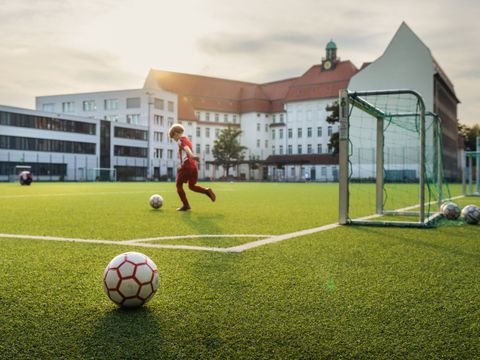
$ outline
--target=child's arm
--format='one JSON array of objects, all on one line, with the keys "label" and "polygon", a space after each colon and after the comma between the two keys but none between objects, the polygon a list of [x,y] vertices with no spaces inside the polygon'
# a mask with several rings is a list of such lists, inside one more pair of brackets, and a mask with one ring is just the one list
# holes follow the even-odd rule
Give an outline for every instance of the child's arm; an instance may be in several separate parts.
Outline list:
[{"label": "child's arm", "polygon": [[189,146],[185,146],[184,149],[189,156],[190,157],[193,159],[198,161],[200,158],[199,156],[194,154],[190,148]]}]

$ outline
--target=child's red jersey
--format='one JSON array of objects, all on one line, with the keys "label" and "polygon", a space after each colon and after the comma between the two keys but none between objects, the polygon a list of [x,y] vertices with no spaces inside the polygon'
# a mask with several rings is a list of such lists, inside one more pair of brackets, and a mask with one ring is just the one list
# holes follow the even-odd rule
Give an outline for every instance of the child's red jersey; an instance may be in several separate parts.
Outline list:
[{"label": "child's red jersey", "polygon": [[189,147],[192,152],[193,152],[193,146],[190,140],[187,136],[181,136],[177,142],[179,146],[179,157],[182,165],[186,162],[188,161],[191,165],[196,167],[196,161],[190,157],[190,155],[183,149],[187,146]]}]

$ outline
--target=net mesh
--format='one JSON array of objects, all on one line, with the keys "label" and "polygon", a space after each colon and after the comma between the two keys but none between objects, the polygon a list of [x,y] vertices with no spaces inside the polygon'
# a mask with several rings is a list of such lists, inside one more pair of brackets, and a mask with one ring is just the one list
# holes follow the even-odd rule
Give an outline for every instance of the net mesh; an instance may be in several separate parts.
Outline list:
[{"label": "net mesh", "polygon": [[[349,218],[355,218],[378,213],[378,208],[376,192],[377,164],[379,160],[377,152],[377,119],[383,119],[383,145],[379,149],[383,162],[382,172],[383,178],[383,192],[381,201],[383,210],[382,220],[388,220],[391,215],[395,221],[420,221],[420,174],[422,166],[425,170],[425,217],[431,216],[436,210],[442,197],[449,197],[448,185],[443,180],[443,171],[442,156],[439,152],[441,137],[441,129],[438,117],[432,114],[425,115],[425,162],[421,158],[421,110],[419,100],[415,95],[407,94],[364,95],[360,97],[354,94],[350,94],[349,128]],[[406,216],[400,217],[401,212]]]}]

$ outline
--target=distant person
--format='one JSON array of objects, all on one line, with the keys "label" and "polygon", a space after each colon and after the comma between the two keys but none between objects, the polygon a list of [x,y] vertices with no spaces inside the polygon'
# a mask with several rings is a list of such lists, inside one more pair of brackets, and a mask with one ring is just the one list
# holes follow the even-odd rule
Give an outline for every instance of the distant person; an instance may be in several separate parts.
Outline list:
[{"label": "distant person", "polygon": [[305,182],[310,182],[310,176],[309,172],[305,172],[304,176]]},{"label": "distant person", "polygon": [[29,185],[31,184],[33,179],[30,171],[22,171],[19,175],[19,181],[21,185]]},{"label": "distant person", "polygon": [[184,135],[184,127],[179,124],[173,124],[169,130],[169,137],[177,142],[179,147],[179,154],[181,165],[178,169],[177,173],[176,184],[177,192],[183,204],[184,205],[176,210],[179,211],[187,211],[191,209],[185,193],[183,189],[183,184],[188,182],[190,190],[204,194],[210,198],[213,203],[216,199],[216,196],[211,188],[205,188],[196,184],[198,180],[198,169],[196,161],[200,157],[192,152],[192,144],[189,138]]}]

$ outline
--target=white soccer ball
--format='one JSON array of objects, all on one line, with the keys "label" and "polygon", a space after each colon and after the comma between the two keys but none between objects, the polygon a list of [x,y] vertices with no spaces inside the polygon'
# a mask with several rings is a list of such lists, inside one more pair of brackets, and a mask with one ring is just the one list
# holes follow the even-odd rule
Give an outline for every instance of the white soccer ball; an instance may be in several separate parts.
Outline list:
[{"label": "white soccer ball", "polygon": [[149,203],[152,208],[157,209],[161,208],[163,204],[163,199],[160,195],[156,194],[155,194],[151,196],[149,200]]},{"label": "white soccer ball", "polygon": [[440,212],[442,212],[442,214],[445,207],[446,206],[449,204],[453,204],[457,206],[457,204],[454,204],[456,203],[450,201],[446,201],[445,203],[444,201],[440,207]]},{"label": "white soccer ball", "polygon": [[478,206],[474,205],[467,205],[462,209],[461,214],[465,221],[469,224],[478,224],[480,221],[480,209]]},{"label": "white soccer ball", "polygon": [[459,207],[454,203],[450,202],[451,203],[446,203],[443,207],[442,213],[447,219],[452,220],[457,219],[460,215],[461,211]]},{"label": "white soccer ball", "polygon": [[128,252],[116,256],[107,266],[103,275],[103,287],[105,292],[112,301],[116,304],[123,307],[137,307],[142,305],[150,300],[158,289],[159,281],[159,273],[156,264],[146,255],[136,252]]}]

